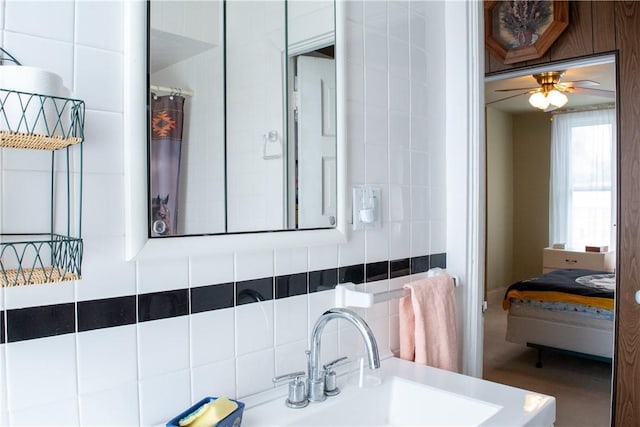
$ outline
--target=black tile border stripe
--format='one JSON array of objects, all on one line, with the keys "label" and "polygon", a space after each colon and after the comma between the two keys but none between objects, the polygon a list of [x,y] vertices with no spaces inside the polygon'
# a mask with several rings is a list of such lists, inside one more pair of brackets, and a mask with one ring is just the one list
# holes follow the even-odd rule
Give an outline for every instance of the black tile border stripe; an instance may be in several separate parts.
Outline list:
[{"label": "black tile border stripe", "polygon": [[390,261],[390,278],[395,278],[410,275],[410,258],[401,259],[395,260]]},{"label": "black tile border stripe", "polygon": [[430,269],[430,254],[425,256],[415,257],[410,259],[410,273],[415,274],[425,272]]},{"label": "black tile border stripe", "polygon": [[76,332],[75,303],[60,304],[8,310],[6,319],[7,327],[7,342],[13,342],[53,336]]},{"label": "black tile border stripe", "polygon": [[164,319],[174,317],[181,316],[189,314],[189,294],[188,289],[172,290],[152,293],[142,294],[138,296],[138,321],[141,322]]},{"label": "black tile border stripe", "polygon": [[[102,299],[7,310],[0,310],[0,344],[114,327],[228,308],[255,302],[259,299],[270,300],[334,289],[337,283],[352,282],[356,284],[389,278],[395,278],[425,272],[434,267],[446,268],[446,252],[430,255],[313,271],[295,274],[187,288],[167,291]],[[244,301],[238,300],[239,295]]]},{"label": "black tile border stripe", "polygon": [[264,278],[236,282],[236,300],[235,305],[237,306],[257,302],[272,300],[274,293],[273,289],[274,285],[274,277],[268,277]]},{"label": "black tile border stripe", "polygon": [[365,282],[371,282],[380,280],[384,280],[389,278],[389,261],[383,261],[381,262],[369,263],[365,265],[365,271],[366,273],[365,278]]},{"label": "black tile border stripe", "polygon": [[275,279],[275,298],[278,299],[307,294],[308,292],[308,273],[301,273],[288,275],[278,276]]},{"label": "black tile border stripe", "polygon": [[322,291],[327,290],[334,289],[338,283],[338,268],[331,268],[333,269],[318,270],[309,272],[308,277],[308,293],[313,293]]},{"label": "black tile border stripe", "polygon": [[340,267],[338,269],[338,283],[345,283],[350,282],[356,284],[360,284],[364,283],[365,279],[365,264],[358,264],[354,265]]},{"label": "black tile border stripe", "polygon": [[440,253],[438,254],[434,254],[430,256],[430,268],[435,268],[437,267],[445,269],[446,267],[446,253]]},{"label": "black tile border stripe", "polygon": [[191,314],[215,310],[219,309],[230,308],[234,306],[234,283],[230,282],[221,284],[198,287],[191,288],[190,292],[191,302]]},{"label": "black tile border stripe", "polygon": [[83,301],[78,302],[77,307],[77,312],[78,332],[82,332],[92,330],[127,325],[136,323],[136,299],[134,295],[129,296],[95,300]]}]

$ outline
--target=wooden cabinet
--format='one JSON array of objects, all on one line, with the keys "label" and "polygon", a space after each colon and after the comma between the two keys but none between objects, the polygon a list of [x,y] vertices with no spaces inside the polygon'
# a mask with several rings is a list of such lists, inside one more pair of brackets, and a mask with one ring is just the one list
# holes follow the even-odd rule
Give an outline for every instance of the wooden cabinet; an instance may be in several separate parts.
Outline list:
[{"label": "wooden cabinet", "polygon": [[608,271],[614,272],[615,268],[615,251],[603,252],[591,252],[564,250],[549,248],[543,249],[543,273],[559,269],[575,268]]}]

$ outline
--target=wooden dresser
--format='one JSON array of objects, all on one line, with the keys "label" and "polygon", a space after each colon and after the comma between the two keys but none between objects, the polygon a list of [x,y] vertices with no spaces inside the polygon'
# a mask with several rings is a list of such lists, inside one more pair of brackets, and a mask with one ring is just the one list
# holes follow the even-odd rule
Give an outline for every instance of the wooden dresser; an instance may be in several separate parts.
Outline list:
[{"label": "wooden dresser", "polygon": [[608,271],[613,272],[615,269],[615,251],[603,252],[590,252],[548,248],[543,248],[543,273],[559,269],[575,268]]}]

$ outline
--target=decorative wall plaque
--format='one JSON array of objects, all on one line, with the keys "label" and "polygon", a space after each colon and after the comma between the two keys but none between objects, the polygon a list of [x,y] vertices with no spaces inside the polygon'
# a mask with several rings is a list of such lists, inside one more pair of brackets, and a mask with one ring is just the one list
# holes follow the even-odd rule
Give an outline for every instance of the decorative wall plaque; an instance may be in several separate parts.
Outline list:
[{"label": "decorative wall plaque", "polygon": [[515,0],[507,1],[485,0],[484,5],[485,31],[485,46],[505,64],[510,64],[542,57],[560,35],[569,26],[569,7],[568,0]]}]

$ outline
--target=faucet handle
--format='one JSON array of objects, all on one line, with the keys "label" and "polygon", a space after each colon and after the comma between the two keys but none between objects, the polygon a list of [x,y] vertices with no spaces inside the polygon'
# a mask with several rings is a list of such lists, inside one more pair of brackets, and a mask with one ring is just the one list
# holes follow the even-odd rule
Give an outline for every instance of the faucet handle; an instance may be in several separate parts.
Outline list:
[{"label": "faucet handle", "polygon": [[301,378],[299,377],[303,377],[307,374],[303,371],[296,371],[298,372],[294,372],[285,374],[278,376],[272,378],[272,383],[276,383],[287,380],[293,380]]},{"label": "faucet handle", "polygon": [[323,364],[323,369],[326,370],[331,370],[333,367],[338,366],[345,364],[349,357],[343,356],[328,363],[324,365]]},{"label": "faucet handle", "polygon": [[336,366],[339,366],[347,363],[348,357],[344,356],[334,360],[322,366],[325,371],[324,376],[324,394],[328,396],[334,396],[340,393],[340,389],[337,387],[336,380],[336,372],[332,369]]},{"label": "faucet handle", "polygon": [[276,383],[287,380],[292,380],[289,384],[288,398],[286,399],[285,403],[288,407],[296,409],[306,407],[308,404],[305,382],[301,380],[307,374],[303,371],[298,371],[274,377],[271,380]]}]

